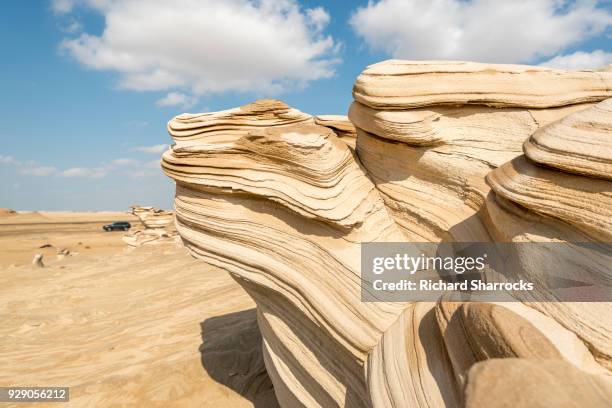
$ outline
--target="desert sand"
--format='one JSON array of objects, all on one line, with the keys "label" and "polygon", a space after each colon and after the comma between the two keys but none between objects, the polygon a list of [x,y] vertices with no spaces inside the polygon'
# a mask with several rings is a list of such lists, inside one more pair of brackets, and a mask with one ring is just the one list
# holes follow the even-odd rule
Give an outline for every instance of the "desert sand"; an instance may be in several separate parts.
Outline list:
[{"label": "desert sand", "polygon": [[[41,253],[46,261],[56,258],[57,249],[67,249],[78,252],[81,258],[87,258],[91,255],[100,255],[111,254],[123,249],[125,245],[120,238],[121,234],[116,233],[110,235],[102,230],[102,226],[117,221],[129,221],[135,229],[140,226],[138,218],[127,212],[92,212],[88,213],[68,212],[9,212],[0,213],[0,267],[19,266],[30,264],[35,253]],[[47,243],[53,245],[44,247]]]},{"label": "desert sand", "polygon": [[[124,232],[102,232],[101,225],[118,220],[129,220],[135,229],[140,227],[137,218],[127,213],[43,213],[6,214],[0,217],[0,381],[3,386],[70,386],[70,406],[80,407],[130,405],[135,406],[275,407],[276,403],[269,378],[265,372],[253,301],[228,275],[191,257],[185,249],[169,242],[130,249],[122,239]],[[39,268],[31,264],[34,253],[42,253],[45,267]],[[78,254],[58,257],[57,248],[67,249]],[[53,247],[38,248],[46,243]]]}]

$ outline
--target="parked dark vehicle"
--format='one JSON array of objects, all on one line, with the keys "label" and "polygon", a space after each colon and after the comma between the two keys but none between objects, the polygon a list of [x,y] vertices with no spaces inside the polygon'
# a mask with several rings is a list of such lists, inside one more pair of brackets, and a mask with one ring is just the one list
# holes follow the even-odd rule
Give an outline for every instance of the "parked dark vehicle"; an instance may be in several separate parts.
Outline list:
[{"label": "parked dark vehicle", "polygon": [[116,230],[125,231],[129,230],[131,228],[131,224],[128,222],[121,221],[117,222],[114,222],[110,224],[102,226],[105,231],[112,231]]}]

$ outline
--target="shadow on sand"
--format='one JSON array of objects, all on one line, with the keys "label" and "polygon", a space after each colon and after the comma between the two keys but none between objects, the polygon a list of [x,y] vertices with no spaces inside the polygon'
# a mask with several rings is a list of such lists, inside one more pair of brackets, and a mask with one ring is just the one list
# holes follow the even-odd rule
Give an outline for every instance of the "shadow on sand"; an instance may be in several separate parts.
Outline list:
[{"label": "shadow on sand", "polygon": [[262,350],[261,337],[258,327],[255,308],[210,318],[200,323],[203,343],[200,347],[202,365],[211,378],[245,397],[253,403],[256,408],[278,407],[272,384],[265,368]]}]

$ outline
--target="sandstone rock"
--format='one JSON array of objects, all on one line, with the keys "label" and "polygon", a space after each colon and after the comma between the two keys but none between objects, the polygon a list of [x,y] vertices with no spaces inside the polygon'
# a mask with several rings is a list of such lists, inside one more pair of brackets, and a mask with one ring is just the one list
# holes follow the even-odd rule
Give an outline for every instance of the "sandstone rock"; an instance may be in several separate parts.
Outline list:
[{"label": "sandstone rock", "polygon": [[608,99],[594,106],[594,107],[569,116],[559,121],[538,130],[525,142],[524,150],[527,157],[538,163],[556,168],[572,173],[585,175],[608,180],[612,179],[612,139],[610,135],[612,131],[612,99]]},{"label": "sandstone rock", "polygon": [[[543,129],[539,136],[549,146],[557,146],[558,150],[554,156],[547,153],[536,152],[530,138],[526,151],[531,159],[520,157],[490,173],[487,180],[495,193],[487,200],[486,211],[489,230],[496,239],[517,242],[610,242],[612,217],[610,195],[612,184],[608,177],[597,178],[599,171],[585,171],[585,169],[601,169],[605,161],[600,158],[610,157],[609,145],[598,145],[599,141],[607,139],[603,134],[610,136],[610,123],[601,118],[602,110],[610,103],[606,101],[585,111],[575,113]],[[528,302],[530,306],[550,316],[577,335],[587,345],[598,362],[612,370],[612,323],[600,317],[610,315],[612,304],[605,302],[596,303],[556,302]],[[572,277],[601,287],[609,291],[610,270],[608,266],[612,260],[612,255],[606,252],[584,254],[579,245],[575,245],[562,252],[546,253],[531,253],[528,246],[521,247],[520,257],[524,259],[520,272],[524,277],[538,282],[542,277],[542,271],[557,263],[575,265]],[[580,145],[598,146],[576,161],[574,156]],[[580,133],[580,138],[576,139],[575,127],[567,124],[577,124],[578,128],[594,128],[590,131]],[[542,297],[531,300],[550,300],[550,294],[539,291],[534,294]],[[559,142],[554,137],[560,129],[567,129]],[[558,159],[565,150],[569,159]]]},{"label": "sandstone rock", "polygon": [[186,141],[195,141],[200,140],[201,136],[205,135],[207,141],[211,143],[235,140],[250,130],[270,127],[312,122],[313,120],[311,116],[289,107],[281,101],[275,100],[260,100],[241,107],[218,112],[213,112],[197,114],[183,114],[176,117],[168,123],[168,131],[178,145],[189,146],[189,143],[180,143]]},{"label": "sandstone rock", "polygon": [[365,175],[347,146],[328,128],[312,124],[303,124],[298,126],[274,127],[256,131],[250,129],[233,142],[217,142],[214,133],[209,141],[203,133],[201,145],[188,154],[175,148],[163,155],[163,170],[177,181],[176,207],[176,226],[188,248],[194,255],[229,271],[257,302],[259,326],[263,336],[265,362],[279,400],[283,406],[370,406],[364,369],[369,351],[376,345],[381,334],[396,318],[403,306],[383,303],[364,303],[360,301],[359,264],[359,243],[363,241],[400,240],[402,236],[387,214],[374,186]]},{"label": "sandstone rock", "polygon": [[[349,118],[356,128],[357,139],[354,153],[343,140],[342,131],[351,127],[340,118],[312,118],[277,101],[259,101],[234,110],[174,118],[168,128],[176,143],[162,156],[162,170],[176,181],[176,228],[192,255],[228,271],[256,302],[265,364],[281,406],[350,407],[474,406],[485,399],[481,391],[494,381],[484,368],[499,358],[514,362],[508,375],[523,371],[534,383],[532,366],[546,368],[549,361],[575,370],[561,379],[583,393],[592,389],[583,382],[611,372],[611,331],[608,304],[542,303],[543,292],[509,304],[445,302],[361,302],[360,242],[440,241],[571,242],[581,237],[592,243],[609,235],[609,179],[585,179],[583,170],[561,176],[558,156],[535,164],[521,156],[523,143],[531,136],[543,146],[557,146],[552,138],[537,137],[543,125],[555,130],[564,119],[570,124],[592,121],[591,105],[610,96],[607,73],[558,71],[542,68],[464,63],[389,62],[370,67],[358,79]],[[606,257],[586,259],[573,247],[562,260],[573,257],[596,282],[606,282]],[[521,276],[539,279],[538,270],[552,255],[524,252]],[[603,168],[587,163],[608,154],[588,152],[571,168]],[[580,152],[587,139],[568,139],[566,152]],[[605,114],[594,115],[603,118],[592,132],[607,132]],[[536,395],[526,393],[524,401],[537,404]],[[516,388],[512,393],[516,399],[524,397]]]},{"label": "sandstone rock", "polygon": [[440,301],[436,307],[436,317],[451,364],[457,383],[464,386],[469,368],[478,362],[495,358],[507,358],[516,357],[534,360],[562,359],[571,363],[585,372],[600,375],[608,373],[595,360],[587,348],[579,338],[554,320],[519,302],[489,303],[472,303]]},{"label": "sandstone rock", "polygon": [[520,251],[516,255],[522,267],[517,269],[519,277],[535,282],[539,290],[532,293],[532,297],[523,299],[527,305],[545,314],[579,337],[599,363],[612,370],[612,323],[608,320],[601,317],[610,315],[611,304],[607,302],[551,302],[555,295],[546,290],[547,286],[540,283],[545,276],[543,272],[557,265],[575,265],[571,278],[581,280],[591,280],[604,289],[609,285],[609,266],[612,261],[612,255],[605,252],[597,254],[590,250],[586,256],[580,243],[587,242],[594,242],[592,237],[587,236],[578,229],[560,221],[527,210],[492,194],[487,198],[485,216],[488,230],[495,240],[506,242],[538,243],[547,242],[574,242],[578,244],[562,246],[563,251],[555,250],[548,253],[537,250],[543,248],[524,245],[516,248]]},{"label": "sandstone rock", "polygon": [[493,358],[519,357],[541,359],[561,357],[560,353],[541,331],[537,329],[527,320],[504,307],[487,303],[463,303],[441,302],[437,308],[438,321],[457,381],[461,385],[465,385],[465,377],[469,368],[477,362]]},{"label": "sandstone rock", "polygon": [[358,102],[353,102],[349,110],[349,117],[356,127],[382,138],[402,142],[412,146],[451,145],[460,152],[464,149],[467,153],[480,151],[481,155],[485,149],[496,155],[509,151],[516,152],[517,142],[521,143],[540,126],[551,122],[570,113],[590,106],[590,104],[581,104],[545,109],[493,108],[485,106],[470,105],[444,106],[440,105],[406,110],[388,110],[371,108]]},{"label": "sandstone rock", "polygon": [[417,146],[422,145],[434,145],[444,140],[444,137],[440,131],[434,128],[442,115],[431,110],[391,111],[376,110],[358,102],[353,102],[350,107],[349,112],[349,117],[354,124],[361,129],[384,138],[404,142],[408,144]]},{"label": "sandstone rock", "polygon": [[466,408],[492,407],[542,408],[549,407],[575,408],[586,407],[609,407],[612,399],[612,381],[609,376],[597,376],[587,374],[577,369],[572,365],[560,360],[533,361],[524,359],[509,358],[507,359],[494,359],[476,364],[470,369],[469,378],[466,389]]},{"label": "sandstone rock", "polygon": [[363,223],[367,213],[371,212],[376,201],[371,199],[376,193],[372,184],[363,174],[347,146],[338,139],[329,128],[311,124],[253,130],[231,144],[207,144],[199,147],[197,152],[177,154],[172,150],[165,153],[162,165],[165,172],[178,181],[222,193],[226,191],[239,192],[265,197],[306,217],[321,220],[344,227],[348,227]]},{"label": "sandstone rock", "polygon": [[43,260],[43,254],[35,254],[35,255],[33,259],[32,264],[36,266],[37,267],[43,267],[45,266]]},{"label": "sandstone rock", "polygon": [[[381,193],[387,207],[408,238],[412,240],[428,240],[487,241],[492,240],[479,217],[490,189],[484,178],[492,170],[522,154],[523,142],[541,127],[573,113],[585,110],[591,106],[582,99],[570,100],[560,91],[547,96],[549,109],[534,109],[528,104],[498,104],[496,108],[484,106],[495,99],[467,101],[453,92],[454,87],[473,87],[465,76],[486,76],[480,86],[487,88],[481,92],[483,97],[494,97],[497,91],[503,89],[509,93],[538,77],[545,82],[555,80],[559,90],[564,89],[559,78],[587,75],[581,83],[580,93],[588,93],[592,91],[594,73],[558,71],[516,66],[510,67],[472,64],[464,71],[460,63],[443,63],[441,69],[433,64],[391,61],[381,63],[367,69],[362,75],[382,89],[392,89],[428,99],[430,106],[410,109],[405,106],[368,106],[356,96],[357,101],[350,108],[349,117],[356,126],[358,134],[357,152],[368,173]],[[438,87],[445,100],[440,102],[427,90]],[[604,94],[593,93],[590,99],[595,102],[605,98]],[[452,99],[452,106],[441,105]],[[360,79],[354,87],[359,88]],[[482,73],[486,66],[489,71]]]},{"label": "sandstone rock", "polygon": [[535,165],[521,156],[502,166],[488,175],[487,179],[496,195],[520,205],[525,208],[536,213],[558,219],[578,228],[588,235],[608,243],[612,237],[612,197],[609,193],[612,184],[609,180],[592,179],[551,170]]},{"label": "sandstone rock", "polygon": [[158,229],[165,228],[172,223],[173,219],[173,212],[167,211],[148,206],[146,207],[135,205],[131,206],[133,214],[138,217],[141,222],[145,228],[150,229]]},{"label": "sandstone rock", "polygon": [[374,407],[461,407],[462,391],[455,380],[452,366],[435,318],[434,303],[420,302],[408,305],[395,323],[388,328],[370,354],[368,360],[368,384]]},{"label": "sandstone rock", "polygon": [[[485,177],[490,171],[520,155],[523,142],[540,126],[580,109],[585,109],[585,104],[540,111],[536,115],[530,110],[501,109],[473,106],[451,108],[441,107],[425,111],[438,117],[429,129],[422,122],[417,126],[426,127],[421,132],[411,131],[404,137],[391,138],[382,129],[370,128],[380,133],[374,134],[359,127],[360,119],[353,119],[358,128],[357,152],[361,161],[382,195],[388,208],[409,239],[433,241],[447,239],[470,242],[489,241],[489,237],[480,220],[473,216],[483,205],[490,188],[485,181]],[[430,135],[429,141],[437,141],[432,145],[419,145],[414,136],[419,133]],[[424,110],[391,113],[422,116]]]},{"label": "sandstone rock", "polygon": [[336,135],[343,141],[348,144],[351,148],[355,149],[356,137],[356,130],[353,124],[348,118],[347,116],[339,115],[320,115],[313,117],[316,124],[327,127],[333,130]]},{"label": "sandstone rock", "polygon": [[138,217],[140,221],[144,226],[144,230],[138,230],[134,229],[125,234],[122,239],[131,247],[138,247],[146,244],[168,242],[175,242],[177,234],[173,226],[172,226],[174,218],[173,212],[155,208],[153,207],[136,205],[131,206],[133,214]]},{"label": "sandstone rock", "polygon": [[612,96],[612,74],[604,71],[569,71],[522,65],[487,64],[456,61],[415,61],[387,60],[370,66],[357,78],[353,90],[353,96],[356,101],[373,108],[397,110],[444,104],[457,105],[472,104],[498,107],[547,108],[589,102],[596,102]]}]

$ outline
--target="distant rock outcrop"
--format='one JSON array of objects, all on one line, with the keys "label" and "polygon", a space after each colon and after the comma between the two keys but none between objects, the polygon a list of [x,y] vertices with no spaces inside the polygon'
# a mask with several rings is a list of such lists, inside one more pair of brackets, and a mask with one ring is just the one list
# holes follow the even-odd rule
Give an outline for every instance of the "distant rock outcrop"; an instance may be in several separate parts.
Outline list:
[{"label": "distant rock outcrop", "polygon": [[37,267],[43,267],[45,266],[43,260],[43,254],[35,254],[35,255],[32,261],[32,264]]},{"label": "distant rock outcrop", "polygon": [[164,229],[172,224],[173,218],[173,212],[159,209],[149,206],[144,207],[142,206],[135,205],[130,208],[132,208],[132,214],[137,216],[146,229]]},{"label": "distant rock outcrop", "polygon": [[16,211],[9,208],[0,208],[0,217],[7,216],[16,215],[17,213]]},{"label": "distant rock outcrop", "polygon": [[136,247],[146,244],[173,241],[178,243],[179,239],[173,226],[173,212],[158,209],[150,206],[146,207],[135,205],[131,207],[133,213],[140,221],[144,225],[144,230],[132,230],[125,235],[123,239],[129,246]]},{"label": "distant rock outcrop", "polygon": [[[222,112],[179,116],[169,122],[168,129],[176,144],[162,156],[162,169],[177,182],[175,202],[176,229],[193,255],[228,271],[256,302],[265,364],[281,407],[414,407],[501,406],[511,395],[520,396],[520,406],[542,406],[540,397],[561,406],[573,406],[566,388],[580,390],[580,405],[599,406],[610,400],[612,326],[609,303],[548,303],[534,297],[511,303],[421,302],[362,302],[360,282],[360,243],[365,242],[551,242],[610,242],[612,182],[609,177],[611,124],[609,104],[612,96],[612,73],[560,71],[537,67],[450,62],[388,61],[368,67],[356,82],[349,116],[357,135],[354,150],[347,141],[352,128],[340,117],[312,117],[277,101],[265,100]],[[605,252],[599,260],[574,260],[594,263],[581,272],[609,283]],[[521,274],[537,278],[537,261],[548,254],[529,254]],[[520,388],[535,383],[541,374],[546,396]],[[505,379],[522,387],[505,387]]]}]

